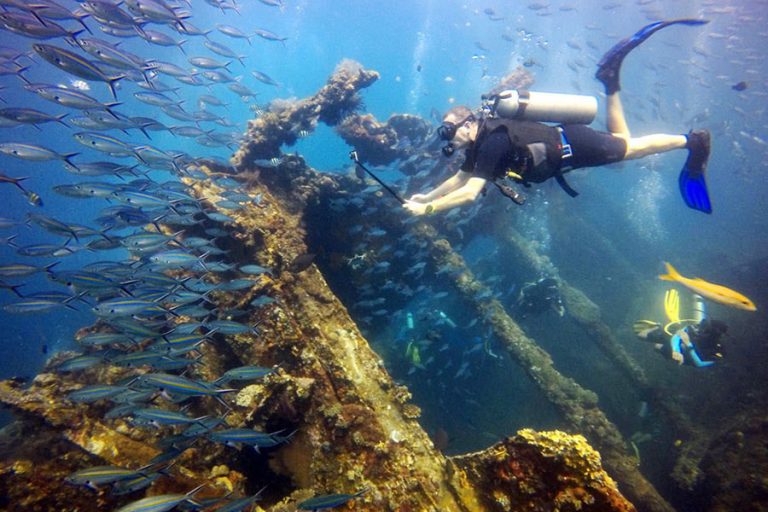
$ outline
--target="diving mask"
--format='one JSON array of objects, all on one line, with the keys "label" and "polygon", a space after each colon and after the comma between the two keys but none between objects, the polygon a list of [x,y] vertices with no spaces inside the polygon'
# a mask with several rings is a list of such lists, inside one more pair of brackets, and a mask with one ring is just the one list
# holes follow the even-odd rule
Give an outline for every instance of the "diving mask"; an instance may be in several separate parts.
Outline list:
[{"label": "diving mask", "polygon": [[464,124],[475,120],[474,114],[471,114],[458,123],[444,121],[439,128],[438,126],[437,133],[440,139],[449,142],[442,149],[443,154],[447,157],[452,156],[455,151],[455,145],[451,142],[456,135],[458,128]]}]

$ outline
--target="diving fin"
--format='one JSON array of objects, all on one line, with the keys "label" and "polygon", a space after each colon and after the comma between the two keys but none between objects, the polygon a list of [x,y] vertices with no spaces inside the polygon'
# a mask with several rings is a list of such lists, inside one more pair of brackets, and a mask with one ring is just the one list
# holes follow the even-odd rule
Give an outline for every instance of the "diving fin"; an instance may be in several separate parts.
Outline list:
[{"label": "diving fin", "polygon": [[650,333],[662,327],[660,324],[656,322],[648,320],[640,320],[633,323],[633,329],[636,335],[642,339],[646,339]]},{"label": "diving fin", "polygon": [[665,312],[669,321],[669,322],[676,323],[680,322],[679,307],[679,295],[676,289],[673,288],[668,290],[665,295],[665,303],[664,301]]},{"label": "diving fin", "polygon": [[713,213],[705,179],[705,175],[710,149],[710,133],[706,130],[698,130],[688,133],[688,142],[689,154],[684,166],[679,175],[679,189],[684,201],[688,207],[708,214]]},{"label": "diving fin", "polygon": [[645,26],[632,36],[624,39],[612,47],[602,58],[598,64],[598,69],[595,76],[605,87],[607,96],[620,90],[619,79],[619,71],[623,60],[631,50],[638,46],[656,32],[668,26],[676,24],[691,25],[700,25],[708,23],[708,20],[694,19],[673,19],[675,20],[658,21]]}]

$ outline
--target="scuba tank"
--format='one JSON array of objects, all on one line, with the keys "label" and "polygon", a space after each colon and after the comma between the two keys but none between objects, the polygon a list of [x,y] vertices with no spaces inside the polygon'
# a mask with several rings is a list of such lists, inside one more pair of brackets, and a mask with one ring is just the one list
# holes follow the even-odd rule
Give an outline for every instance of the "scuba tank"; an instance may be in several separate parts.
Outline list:
[{"label": "scuba tank", "polygon": [[698,324],[702,322],[706,317],[706,311],[705,304],[703,299],[704,298],[697,294],[693,294],[693,318]]},{"label": "scuba tank", "polygon": [[408,330],[413,330],[414,328],[414,318],[412,312],[408,311],[406,315],[406,326]]},{"label": "scuba tank", "polygon": [[483,96],[485,110],[489,111],[491,116],[508,119],[567,124],[589,124],[594,120],[597,113],[597,99],[592,96],[569,94],[534,92],[521,89],[519,90],[506,90],[491,96]]}]

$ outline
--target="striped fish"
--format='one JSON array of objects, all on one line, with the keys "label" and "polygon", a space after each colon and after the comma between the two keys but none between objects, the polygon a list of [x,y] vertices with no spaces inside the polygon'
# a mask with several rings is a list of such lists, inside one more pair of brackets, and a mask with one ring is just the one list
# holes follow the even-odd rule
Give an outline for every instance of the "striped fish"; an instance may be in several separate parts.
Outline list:
[{"label": "striped fish", "polygon": [[77,471],[67,476],[65,480],[67,483],[75,485],[84,485],[94,489],[99,485],[111,484],[123,480],[131,479],[141,474],[141,470],[131,470],[114,466],[98,466]]},{"label": "striped fish", "polygon": [[205,484],[203,484],[185,494],[169,494],[152,496],[141,499],[128,504],[118,509],[116,512],[165,512],[172,509],[183,502],[190,500]]},{"label": "striped fish", "polygon": [[313,497],[298,504],[298,510],[304,510],[315,511],[337,507],[342,505],[353,499],[362,495],[368,491],[367,487],[353,494],[333,494]]},{"label": "striped fish", "polygon": [[110,76],[105,73],[93,63],[79,55],[72,52],[56,46],[38,43],[32,45],[35,52],[45,60],[68,73],[78,76],[86,80],[90,80],[106,82],[109,87],[113,97],[117,99],[115,87],[115,83],[125,77],[125,75]]}]

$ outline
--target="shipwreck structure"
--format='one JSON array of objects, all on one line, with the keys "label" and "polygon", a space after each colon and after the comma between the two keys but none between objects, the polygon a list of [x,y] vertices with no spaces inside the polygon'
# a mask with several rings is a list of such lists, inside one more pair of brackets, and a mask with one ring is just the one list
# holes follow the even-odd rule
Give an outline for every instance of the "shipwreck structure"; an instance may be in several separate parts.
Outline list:
[{"label": "shipwreck structure", "polygon": [[[429,124],[414,116],[396,115],[383,123],[360,111],[360,90],[376,82],[378,74],[353,62],[343,62],[314,97],[280,102],[251,123],[230,167],[203,160],[191,163],[181,178],[193,195],[214,211],[222,195],[218,178],[234,178],[255,201],[227,214],[225,248],[231,262],[256,263],[270,269],[243,293],[215,292],[211,298],[219,307],[248,311],[248,322],[259,330],[232,335],[212,334],[191,374],[210,382],[232,366],[253,365],[276,368],[263,381],[240,388],[225,421],[231,427],[293,432],[289,442],[261,454],[199,442],[182,452],[169,472],[147,491],[147,495],[184,491],[205,483],[198,497],[251,494],[267,484],[257,510],[292,511],[300,501],[319,494],[367,492],[342,507],[347,510],[484,512],[517,510],[670,511],[674,509],[639,470],[638,461],[619,429],[601,409],[597,395],[559,371],[550,355],[516,322],[455,250],[451,225],[435,226],[426,222],[404,222],[404,215],[376,216],[377,226],[396,238],[405,237],[428,255],[430,268],[446,269],[444,285],[480,316],[509,354],[562,417],[567,432],[524,429],[479,452],[449,457],[439,451],[419,422],[421,411],[406,387],[392,380],[380,355],[372,349],[340,295],[354,296],[354,284],[339,277],[349,274],[339,247],[353,247],[349,227],[360,220],[360,206],[337,200],[354,195],[366,196],[365,208],[389,209],[388,200],[350,173],[329,175],[310,169],[299,155],[284,154],[281,149],[296,142],[300,131],[312,131],[319,122],[334,126],[365,162],[379,165],[401,160],[404,170],[429,167],[436,149],[429,146]],[[104,406],[69,403],[65,393],[92,382],[117,382],[131,373],[108,365],[78,373],[41,373],[30,383],[11,381],[0,383],[0,400],[17,415],[0,440],[0,508],[7,510],[103,510],[127,502],[103,489],[95,494],[69,486],[63,479],[78,468],[108,464],[139,469],[162,451],[156,446],[166,433],[141,430],[120,419],[104,420]],[[533,273],[546,273],[560,279],[568,313],[625,376],[662,410],[679,436],[694,440],[703,437],[681,410],[655,390],[600,317],[600,310],[585,294],[559,277],[552,263],[512,227],[498,226],[502,245]],[[694,469],[705,450],[697,449],[691,460],[681,453],[679,465]],[[532,78],[520,70],[508,83],[528,84]],[[213,221],[204,220],[187,230],[190,236],[205,229]],[[217,404],[207,398],[196,406],[202,415]],[[271,302],[253,308],[253,300],[265,295]],[[362,256],[375,262],[375,253]],[[406,137],[413,145],[398,144]]]}]

